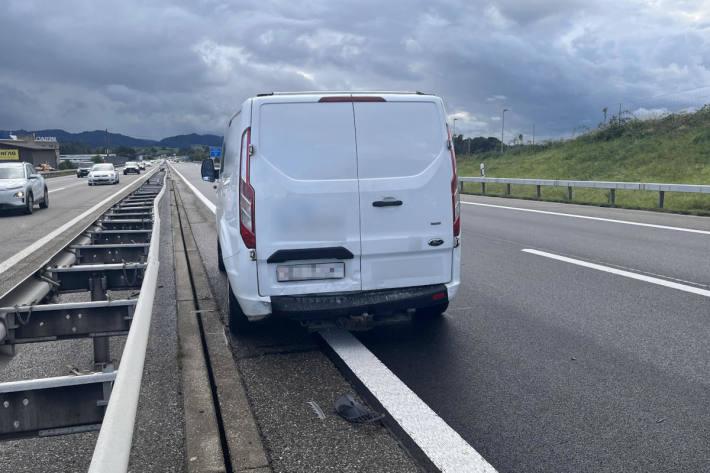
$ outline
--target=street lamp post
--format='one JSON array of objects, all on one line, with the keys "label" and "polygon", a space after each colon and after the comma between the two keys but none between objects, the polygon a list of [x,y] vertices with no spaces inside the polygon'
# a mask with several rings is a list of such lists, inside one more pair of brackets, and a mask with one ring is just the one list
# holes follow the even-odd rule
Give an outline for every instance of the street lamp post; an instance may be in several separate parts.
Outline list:
[{"label": "street lamp post", "polygon": [[506,109],[508,108],[504,108],[502,111],[502,120],[501,139],[501,153],[503,153],[504,139],[504,122],[505,112],[510,110]]}]

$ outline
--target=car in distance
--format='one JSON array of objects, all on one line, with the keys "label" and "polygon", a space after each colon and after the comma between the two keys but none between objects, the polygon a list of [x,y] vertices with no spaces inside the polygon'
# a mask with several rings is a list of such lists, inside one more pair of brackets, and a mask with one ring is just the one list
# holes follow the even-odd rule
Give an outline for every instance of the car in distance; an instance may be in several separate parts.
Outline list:
[{"label": "car in distance", "polygon": [[37,173],[30,163],[15,162],[13,163],[0,163],[0,208],[7,209],[20,209],[29,215],[33,212],[35,203],[39,203],[40,208],[47,208],[49,205],[49,197],[44,177]]},{"label": "car in distance", "polygon": [[140,174],[140,169],[138,163],[134,161],[127,161],[124,166],[123,172],[124,176],[130,173]]},{"label": "car in distance", "polygon": [[87,177],[89,173],[94,164],[95,163],[89,162],[80,162],[78,165],[76,172],[77,178]]},{"label": "car in distance", "polygon": [[141,162],[138,162],[139,169],[141,170],[145,170],[146,167],[144,162],[143,161],[139,161]]},{"label": "car in distance", "polygon": [[202,161],[202,180],[218,181],[216,215],[218,233],[217,258],[228,277],[228,308],[230,329],[234,332],[249,330],[251,322],[272,316],[292,318],[312,327],[329,322],[348,328],[362,328],[415,315],[441,316],[460,286],[460,209],[455,157],[442,98],[418,93],[275,93],[249,98],[231,118],[224,136],[224,154],[218,173],[211,158]]},{"label": "car in distance", "polygon": [[88,175],[88,184],[89,186],[101,184],[119,184],[119,176],[115,169],[113,164],[109,163],[101,163],[94,165]]}]

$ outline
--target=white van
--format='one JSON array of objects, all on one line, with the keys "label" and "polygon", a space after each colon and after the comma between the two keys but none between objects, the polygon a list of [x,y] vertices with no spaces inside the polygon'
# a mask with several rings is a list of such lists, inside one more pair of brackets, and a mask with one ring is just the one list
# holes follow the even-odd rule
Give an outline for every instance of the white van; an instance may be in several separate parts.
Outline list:
[{"label": "white van", "polygon": [[455,158],[442,101],[438,96],[415,93],[312,92],[263,94],[246,100],[230,121],[225,133],[222,168],[216,171],[212,160],[202,161],[202,177],[207,181],[219,180],[217,213],[219,267],[227,272],[229,284],[229,322],[232,332],[247,330],[250,322],[270,316],[284,316],[313,324],[325,321],[337,321],[339,325],[374,323],[407,314],[441,315],[455,296],[460,282],[460,214]]}]

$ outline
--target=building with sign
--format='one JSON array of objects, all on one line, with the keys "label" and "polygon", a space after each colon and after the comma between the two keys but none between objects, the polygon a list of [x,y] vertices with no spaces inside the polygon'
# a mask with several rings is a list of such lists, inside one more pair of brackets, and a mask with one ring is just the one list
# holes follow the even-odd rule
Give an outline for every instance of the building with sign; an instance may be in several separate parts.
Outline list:
[{"label": "building with sign", "polygon": [[45,163],[54,168],[57,168],[59,161],[59,143],[51,137],[36,137],[32,135],[26,136],[19,136],[9,139],[0,139],[0,161],[22,161],[30,163],[36,167]]}]

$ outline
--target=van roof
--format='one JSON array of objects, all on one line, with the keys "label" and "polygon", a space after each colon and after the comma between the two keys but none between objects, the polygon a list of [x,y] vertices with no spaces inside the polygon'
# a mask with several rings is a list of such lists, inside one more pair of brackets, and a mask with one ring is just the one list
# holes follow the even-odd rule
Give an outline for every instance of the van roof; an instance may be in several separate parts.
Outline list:
[{"label": "van roof", "polygon": [[393,91],[371,90],[367,91],[301,91],[297,92],[287,91],[277,91],[257,94],[257,97],[276,95],[324,95],[361,94],[383,94],[392,95],[396,94],[409,95],[434,95],[417,91]]}]

